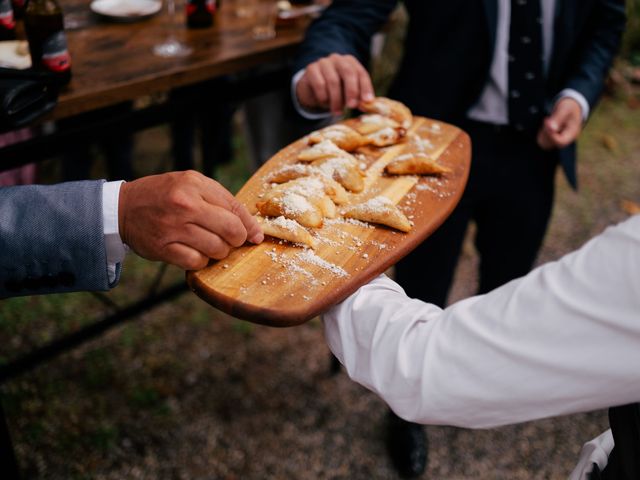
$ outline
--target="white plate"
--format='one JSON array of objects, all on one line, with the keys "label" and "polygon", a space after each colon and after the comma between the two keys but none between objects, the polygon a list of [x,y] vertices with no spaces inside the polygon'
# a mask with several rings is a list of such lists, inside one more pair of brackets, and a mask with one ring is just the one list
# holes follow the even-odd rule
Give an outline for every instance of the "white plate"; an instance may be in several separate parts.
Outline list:
[{"label": "white plate", "polygon": [[147,18],[159,12],[162,7],[162,2],[154,0],[94,0],[90,5],[91,10],[97,14],[118,21],[134,21]]}]

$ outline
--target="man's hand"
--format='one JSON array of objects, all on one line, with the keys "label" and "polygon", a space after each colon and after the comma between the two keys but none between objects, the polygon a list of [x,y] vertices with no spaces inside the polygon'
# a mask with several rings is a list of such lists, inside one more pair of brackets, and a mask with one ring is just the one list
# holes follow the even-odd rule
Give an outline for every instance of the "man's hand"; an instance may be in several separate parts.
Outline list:
[{"label": "man's hand", "polygon": [[361,65],[357,59],[350,55],[331,54],[312,63],[307,66],[304,74],[299,81],[296,87],[296,93],[298,100],[303,107],[309,109],[320,109],[329,110],[335,114],[340,114],[345,107],[356,108],[361,101],[370,101],[375,96],[370,76],[366,69]]},{"label": "man's hand", "polygon": [[582,129],[582,111],[578,102],[571,98],[562,98],[557,102],[551,115],[545,118],[543,124],[538,133],[537,140],[539,146],[544,150],[550,150],[556,148],[563,148],[574,142],[578,137]]},{"label": "man's hand", "polygon": [[264,237],[260,227],[256,221],[234,196],[217,182],[194,171],[184,171],[146,177],[121,185],[119,201],[119,229],[122,240],[141,256],[151,260],[158,260],[173,264],[188,270],[193,270],[205,267],[210,258],[221,259],[227,256],[231,247],[241,246],[247,239],[253,243],[260,243]]}]

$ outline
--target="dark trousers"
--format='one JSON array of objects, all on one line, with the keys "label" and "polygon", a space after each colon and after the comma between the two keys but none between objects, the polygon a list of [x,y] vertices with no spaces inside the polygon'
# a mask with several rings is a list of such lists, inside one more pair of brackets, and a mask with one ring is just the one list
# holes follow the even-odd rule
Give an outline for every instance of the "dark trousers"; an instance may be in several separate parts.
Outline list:
[{"label": "dark trousers", "polygon": [[445,306],[466,231],[470,221],[474,221],[477,227],[475,242],[480,258],[479,293],[485,293],[515,278],[525,275],[532,267],[545,234],[553,204],[556,161],[552,156],[538,148],[533,136],[516,132],[512,129],[469,121],[461,126],[472,138],[472,159],[469,180],[461,201],[452,214],[439,229],[413,252],[396,265],[396,278],[410,297]]}]

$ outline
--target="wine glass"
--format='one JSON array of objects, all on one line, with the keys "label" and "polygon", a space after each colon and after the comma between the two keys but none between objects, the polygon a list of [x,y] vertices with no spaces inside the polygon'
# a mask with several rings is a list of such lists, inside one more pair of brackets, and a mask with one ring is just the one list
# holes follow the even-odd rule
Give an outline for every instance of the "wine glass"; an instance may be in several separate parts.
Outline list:
[{"label": "wine glass", "polygon": [[176,26],[176,7],[175,0],[165,0],[169,26],[169,33],[165,41],[154,46],[153,51],[155,55],[163,57],[181,57],[189,55],[192,53],[192,49],[175,38],[174,30]]}]

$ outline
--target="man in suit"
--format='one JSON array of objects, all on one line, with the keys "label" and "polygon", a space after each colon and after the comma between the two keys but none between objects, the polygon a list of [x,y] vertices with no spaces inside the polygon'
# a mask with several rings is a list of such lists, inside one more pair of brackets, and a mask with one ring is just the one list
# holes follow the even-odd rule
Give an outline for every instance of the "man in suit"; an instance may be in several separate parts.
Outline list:
[{"label": "man in suit", "polygon": [[227,256],[231,247],[240,246],[247,240],[259,244],[264,237],[259,225],[243,206],[220,184],[194,171],[184,171],[151,176],[128,182],[81,181],[48,186],[38,185],[0,188],[0,298],[15,296],[90,290],[107,290],[116,286],[127,246],[144,258],[173,264],[185,269],[202,269],[211,258],[220,259]]},{"label": "man in suit", "polygon": [[[415,114],[434,118],[462,126],[472,137],[473,155],[469,182],[458,207],[438,231],[396,266],[396,278],[410,296],[444,306],[469,221],[477,224],[475,244],[481,257],[479,293],[486,292],[512,279],[524,275],[531,268],[544,236],[553,203],[555,169],[560,163],[570,184],[576,187],[575,141],[602,91],[603,81],[617,50],[625,21],[624,0],[450,0],[446,2],[405,0],[409,18],[403,60],[388,95],[407,104]],[[372,83],[365,68],[371,36],[381,27],[397,4],[396,0],[336,0],[310,28],[300,52],[292,87],[294,101],[303,115],[312,119],[327,112],[339,113],[373,97]],[[389,445],[393,461],[405,476],[418,476],[426,466],[424,433],[418,427],[391,416]]]}]

